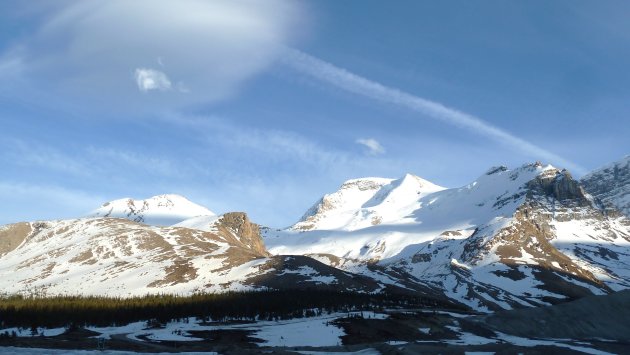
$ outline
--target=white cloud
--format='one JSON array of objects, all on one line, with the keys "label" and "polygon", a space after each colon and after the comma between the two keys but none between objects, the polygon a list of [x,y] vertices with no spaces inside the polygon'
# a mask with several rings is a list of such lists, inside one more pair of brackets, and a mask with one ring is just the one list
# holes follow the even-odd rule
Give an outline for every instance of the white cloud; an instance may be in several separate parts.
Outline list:
[{"label": "white cloud", "polygon": [[385,152],[385,150],[383,146],[376,140],[372,138],[365,138],[360,139],[357,139],[355,142],[364,146],[368,148],[368,153],[372,155],[377,155],[386,153]]},{"label": "white cloud", "polygon": [[153,90],[166,91],[171,89],[171,82],[165,73],[153,69],[139,68],[135,70],[135,79],[139,90],[143,92],[147,92]]},{"label": "white cloud", "polygon": [[580,166],[540,147],[530,142],[518,137],[475,116],[446,106],[440,103],[416,96],[378,83],[352,73],[346,70],[297,50],[286,47],[283,60],[286,64],[303,73],[347,91],[379,101],[395,105],[418,112],[432,118],[488,137],[511,146],[530,155],[536,159],[542,159],[570,169],[579,174],[583,174],[587,170]]},{"label": "white cloud", "polygon": [[[25,23],[34,22],[38,24],[38,30],[31,31],[32,35],[20,39],[18,48],[9,48],[0,58],[19,51],[23,76],[31,82],[32,88],[55,94],[66,100],[79,102],[85,108],[85,99],[93,99],[92,103],[101,103],[111,109],[163,110],[192,104],[217,102],[229,98],[237,92],[243,83],[264,70],[276,60],[283,46],[292,42],[304,22],[298,2],[287,0],[254,1],[250,0],[94,0],[90,1],[64,1],[55,6],[49,6],[45,17],[32,10],[40,5],[39,1],[15,3],[21,9],[8,14],[0,14],[0,22],[4,16],[23,16]],[[138,86],[129,79],[129,73],[138,68],[153,68],[156,64],[156,57],[163,75],[153,72],[141,72],[142,82],[139,87],[147,90],[172,88],[188,95],[138,95]],[[11,63],[6,62],[1,66],[8,68]]]},{"label": "white cloud", "polygon": [[[267,169],[275,164],[282,169],[289,167],[288,171],[297,176],[306,170],[311,177],[313,168],[319,172],[326,172],[326,178],[346,179],[352,177],[360,177],[364,174],[378,174],[390,170],[402,169],[402,162],[375,155],[358,156],[350,151],[335,149],[328,144],[324,145],[310,137],[292,131],[250,128],[246,130],[230,121],[219,117],[199,117],[171,113],[159,116],[165,121],[175,125],[189,127],[193,133],[204,136],[208,145],[207,150],[219,149],[230,154],[232,158],[226,158],[223,163],[232,163],[240,153],[249,160],[248,167],[257,164],[265,165]],[[247,169],[237,161],[239,170],[243,171]]]}]

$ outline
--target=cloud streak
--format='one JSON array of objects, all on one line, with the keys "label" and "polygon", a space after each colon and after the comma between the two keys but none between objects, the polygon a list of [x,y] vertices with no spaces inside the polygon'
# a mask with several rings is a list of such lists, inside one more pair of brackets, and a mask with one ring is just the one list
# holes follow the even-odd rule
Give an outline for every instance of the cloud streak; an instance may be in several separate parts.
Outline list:
[{"label": "cloud streak", "polygon": [[436,120],[485,136],[540,159],[568,168],[582,175],[587,170],[582,167],[526,140],[516,136],[475,116],[446,106],[440,103],[416,96],[397,89],[389,87],[350,72],[344,69],[295,49],[286,47],[282,62],[300,72],[349,92],[378,101],[405,108],[419,113]]}]

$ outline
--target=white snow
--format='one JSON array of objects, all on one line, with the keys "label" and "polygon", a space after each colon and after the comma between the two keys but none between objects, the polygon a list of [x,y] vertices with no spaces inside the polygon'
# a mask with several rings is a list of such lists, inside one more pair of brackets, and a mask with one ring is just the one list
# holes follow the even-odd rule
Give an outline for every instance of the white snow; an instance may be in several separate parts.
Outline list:
[{"label": "white snow", "polygon": [[608,355],[612,353],[590,348],[584,346],[580,346],[564,343],[568,340],[556,339],[532,339],[515,336],[497,332],[498,339],[515,345],[527,347],[532,347],[540,345],[547,345],[551,346],[564,347],[576,351],[589,354],[602,355]]},{"label": "white snow", "polygon": [[398,346],[408,344],[408,342],[406,341],[387,341],[386,344],[393,346]]},{"label": "white snow", "polygon": [[259,338],[265,341],[264,346],[330,346],[341,345],[340,337],[346,334],[341,329],[329,323],[329,319],[310,318],[299,322],[280,322],[273,324],[262,326],[253,336]]},{"label": "white snow", "polygon": [[[264,242],[270,252],[276,255],[314,255],[318,260],[346,271],[370,276],[384,285],[401,285],[396,278],[380,270],[370,270],[365,263],[378,262],[383,268],[402,268],[432,287],[441,287],[446,295],[481,311],[490,310],[483,302],[489,301],[508,310],[515,303],[525,306],[544,303],[540,299],[546,296],[559,297],[542,289],[527,265],[536,265],[541,261],[524,249],[519,250],[521,256],[509,258],[511,262],[522,264],[519,269],[526,277],[522,280],[514,280],[501,274],[509,270],[497,254],[497,247],[470,251],[471,239],[479,246],[491,245],[498,232],[517,225],[513,214],[525,200],[528,190],[526,184],[538,176],[552,177],[560,172],[551,166],[528,164],[515,169],[495,168],[464,187],[446,189],[410,174],[397,179],[371,178],[349,180],[337,191],[325,196],[292,227],[285,230],[264,229]],[[270,259],[260,258],[226,269],[231,243],[203,232],[216,232],[216,224],[222,217],[177,195],[161,195],[145,200],[120,199],[106,204],[93,213],[99,216],[116,216],[151,224],[174,224],[174,228],[159,228],[113,219],[95,218],[37,223],[39,229],[19,247],[0,259],[0,288],[7,293],[108,295],[124,297],[152,293],[189,294],[195,292],[222,292],[232,290],[253,290],[244,281],[251,276],[275,270],[263,267]],[[598,222],[575,209],[576,217],[566,222],[554,213],[553,231],[556,237],[551,243],[577,265],[590,272],[615,290],[630,287],[630,232],[624,219],[611,218]],[[196,273],[184,282],[155,286],[154,282],[166,279],[166,270],[187,250],[194,250],[195,256],[186,258]],[[313,268],[283,271],[309,276],[312,283],[335,283],[335,277],[319,275]],[[191,238],[204,243],[202,248],[177,234],[181,227],[190,229]],[[142,244],[151,235],[160,235],[164,243],[151,247]],[[563,269],[562,263],[553,261],[553,268]],[[86,261],[80,261],[87,252],[94,254]],[[602,291],[587,285],[595,293]],[[478,296],[469,297],[473,290]]]},{"label": "white snow", "polygon": [[[243,281],[254,275],[266,272],[260,267],[271,260],[267,258],[256,259],[230,268],[225,268],[232,245],[218,237],[199,230],[191,230],[181,233],[181,228],[154,227],[130,222],[122,219],[96,218],[86,218],[75,220],[53,221],[33,223],[39,230],[19,247],[0,258],[0,289],[8,294],[67,295],[90,295],[124,297],[161,293],[186,295],[196,292],[224,292],[232,290],[254,290],[253,286],[244,285]],[[187,260],[191,268],[195,269],[195,277],[176,283],[154,284],[165,279],[168,270],[175,260]]]},{"label": "white snow", "polygon": [[192,202],[182,196],[170,194],[156,196],[143,200],[137,200],[129,198],[125,198],[112,201],[105,203],[101,206],[87,215],[89,217],[106,217],[123,218],[150,225],[163,226],[167,226],[175,224],[197,216],[214,216],[215,214],[208,209]]},{"label": "white snow", "polygon": [[219,220],[221,216],[211,215],[203,215],[201,216],[193,217],[185,220],[173,225],[173,227],[181,227],[200,230],[210,232],[217,232],[215,225]]},{"label": "white snow", "polygon": [[[490,250],[481,249],[475,254],[470,254],[468,243],[473,234],[478,246],[490,242],[502,231],[517,225],[513,215],[523,203],[529,190],[528,183],[537,177],[552,178],[562,172],[549,165],[527,164],[515,169],[500,168],[492,169],[470,184],[459,188],[445,189],[411,175],[396,179],[367,178],[348,181],[336,192],[326,195],[294,227],[280,231],[266,230],[263,238],[271,254],[282,255],[288,254],[319,255],[318,260],[350,272],[357,272],[373,277],[386,284],[397,284],[395,280],[360,267],[357,263],[379,261],[380,265],[401,267],[425,281],[440,285],[448,296],[481,311],[489,311],[482,303],[488,301],[506,309],[511,309],[513,303],[526,306],[547,304],[540,300],[548,296],[563,297],[537,287],[542,285],[526,266],[539,264],[543,261],[524,248],[519,248],[520,256],[509,258],[512,263],[524,265],[518,269],[526,276],[521,280],[514,280],[500,274],[509,270],[496,253],[501,240]],[[577,216],[570,222],[554,222],[558,238],[552,242],[561,251],[573,259],[575,263],[590,271],[614,289],[630,288],[630,240],[628,226],[610,219],[598,224],[585,216],[581,222]],[[605,245],[619,255],[619,260],[613,260],[592,247],[587,251],[594,262],[585,262],[581,256],[572,254],[576,247],[587,248],[592,239],[605,238],[610,225],[617,235],[626,235],[625,239],[619,237]],[[454,268],[465,274],[465,281],[452,275]],[[468,297],[473,289],[479,295],[475,298]],[[562,265],[556,260],[553,267],[562,269]],[[594,287],[587,287],[596,293],[602,292]],[[528,248],[536,249],[533,239]],[[329,254],[342,259],[320,256]],[[490,288],[493,292],[478,292]]]},{"label": "white snow", "polygon": [[[330,254],[340,257],[366,260],[391,258],[403,253],[406,248],[441,238],[465,238],[481,226],[492,226],[487,233],[506,226],[523,196],[511,198],[522,191],[525,184],[536,176],[553,168],[527,165],[513,171],[508,170],[480,177],[477,181],[461,188],[446,189],[409,174],[397,180],[368,178],[346,182],[339,191],[325,196],[320,204],[309,211],[304,218],[290,229],[278,232],[266,231],[265,242],[271,254]],[[499,205],[493,206],[498,200],[506,200]]]},{"label": "white snow", "polygon": [[524,347],[547,346],[551,346],[567,348],[579,352],[598,355],[607,355],[611,353],[588,347],[591,343],[581,342],[577,343],[567,339],[533,339],[520,337],[506,334],[500,332],[496,332],[496,337],[489,338],[462,331],[458,326],[445,326],[458,334],[458,339],[454,340],[449,340],[443,341],[449,344],[458,345],[480,345],[498,343],[507,343]]},{"label": "white snow", "polygon": [[86,327],[88,330],[102,334],[98,336],[106,339],[111,339],[111,335],[121,334],[125,334],[136,333],[141,331],[147,327],[146,322],[135,322],[122,326],[100,327]]},{"label": "white snow", "polygon": [[614,290],[630,288],[630,232],[624,224],[624,217],[614,219],[610,218],[603,222],[588,218],[565,221],[554,221],[552,224],[555,229],[556,238],[552,241],[553,245],[570,258],[576,264],[590,272]]},{"label": "white snow", "polygon": [[401,216],[406,216],[418,207],[418,199],[430,193],[445,189],[414,175],[408,174],[399,179],[367,178],[346,181],[339,190],[331,194],[326,195],[304,215],[302,219],[290,229],[295,231],[306,230],[337,230],[350,231],[379,224],[412,222],[405,220],[401,220]]},{"label": "white snow", "polygon": [[[300,318],[278,321],[262,321],[243,324],[224,325],[200,324],[202,322],[191,317],[185,322],[170,322],[162,328],[148,330],[146,322],[138,322],[119,327],[91,327],[87,328],[98,333],[107,339],[116,334],[125,334],[128,338],[142,341],[141,336],[153,340],[194,341],[201,340],[190,336],[190,331],[229,329],[254,330],[253,337],[258,338],[264,341],[263,346],[335,346],[341,343],[340,337],[346,334],[341,329],[331,324],[334,319],[347,316],[346,312],[307,318]],[[365,312],[366,316],[382,317],[383,315],[375,314],[371,312]]]}]

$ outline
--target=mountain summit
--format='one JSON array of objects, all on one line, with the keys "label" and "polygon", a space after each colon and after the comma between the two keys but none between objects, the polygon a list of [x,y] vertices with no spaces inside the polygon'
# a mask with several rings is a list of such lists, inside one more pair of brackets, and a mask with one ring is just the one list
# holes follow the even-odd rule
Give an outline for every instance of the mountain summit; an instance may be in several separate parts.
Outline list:
[{"label": "mountain summit", "polygon": [[414,280],[420,285],[437,288],[449,298],[479,310],[493,310],[550,304],[594,294],[601,294],[630,287],[630,258],[626,249],[630,242],[630,220],[618,213],[603,209],[567,171],[539,163],[532,163],[513,169],[494,167],[466,186],[448,189],[421,181],[411,175],[395,180],[373,178],[352,180],[342,185],[339,191],[327,195],[294,226],[284,231],[266,231],[265,242],[271,254],[292,254],[311,255],[343,269],[368,275],[375,265],[384,268],[400,282]]},{"label": "mountain summit", "polygon": [[618,161],[598,169],[584,176],[581,181],[587,191],[602,202],[607,207],[616,208],[627,216],[630,216],[630,155]]},{"label": "mountain summit", "polygon": [[349,180],[343,183],[338,191],[326,195],[307,211],[301,219],[290,228],[297,231],[316,230],[333,230],[338,229],[350,231],[384,223],[399,223],[400,216],[415,209],[419,198],[433,192],[443,190],[444,188],[412,174],[407,174],[401,178],[397,179],[375,178],[365,178]]},{"label": "mountain summit", "polygon": [[82,294],[97,294],[106,289],[108,295],[125,296],[152,293],[222,292],[232,290],[307,288],[368,292],[405,292],[447,301],[481,311],[488,311],[554,304],[595,294],[607,294],[630,287],[630,219],[617,209],[624,208],[630,184],[628,158],[589,174],[579,182],[568,171],[539,163],[526,164],[513,169],[502,166],[492,168],[467,185],[455,188],[444,188],[411,174],[395,179],[373,177],[348,180],[336,191],[323,196],[296,224],[283,230],[267,228],[251,222],[243,211],[219,215],[178,195],[160,195],[144,200],[122,199],[109,202],[92,212],[90,217],[71,220],[22,223],[0,227],[0,288],[12,293],[53,295],[73,290]]},{"label": "mountain summit", "polygon": [[137,200],[129,198],[125,198],[107,202],[97,209],[89,213],[86,217],[105,217],[122,218],[141,223],[159,226],[168,226],[179,223],[194,217],[203,216],[213,216],[216,214],[205,207],[194,203],[182,196],[173,194],[156,195],[144,200]]}]

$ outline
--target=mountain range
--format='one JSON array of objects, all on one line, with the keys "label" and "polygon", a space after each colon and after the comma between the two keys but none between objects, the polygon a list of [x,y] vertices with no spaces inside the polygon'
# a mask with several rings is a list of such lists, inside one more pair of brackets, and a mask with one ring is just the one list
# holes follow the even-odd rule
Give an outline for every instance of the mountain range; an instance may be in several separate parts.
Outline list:
[{"label": "mountain range", "polygon": [[276,229],[252,223],[244,212],[232,212],[219,215],[180,196],[162,195],[143,200],[121,199],[109,202],[79,218],[67,220],[21,222],[0,227],[0,288],[5,294],[50,295],[104,295],[124,297],[160,293],[186,294],[235,290],[282,289],[319,289],[361,292],[387,292],[423,295],[482,312],[556,304],[592,295],[600,295],[630,288],[630,156],[576,179],[567,171],[539,163],[526,164],[512,169],[502,166],[492,167],[469,184],[456,188],[445,188],[411,174],[396,179],[364,178],[346,181],[339,189],[322,197],[292,227]]}]

